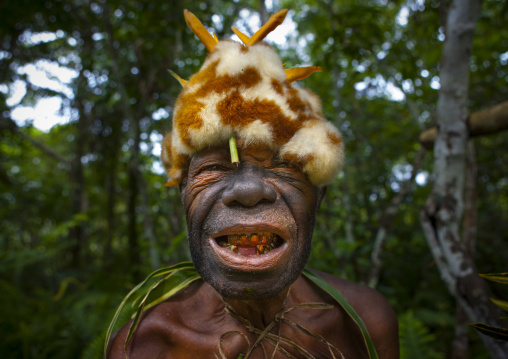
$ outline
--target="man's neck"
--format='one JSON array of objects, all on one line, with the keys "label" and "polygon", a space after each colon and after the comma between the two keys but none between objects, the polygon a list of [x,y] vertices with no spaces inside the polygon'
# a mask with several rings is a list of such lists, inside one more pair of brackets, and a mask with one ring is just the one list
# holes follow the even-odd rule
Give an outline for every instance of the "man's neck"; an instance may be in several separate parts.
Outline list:
[{"label": "man's neck", "polygon": [[291,286],[275,297],[267,300],[253,301],[255,300],[240,300],[225,298],[223,298],[227,308],[232,311],[233,316],[235,314],[251,323],[256,329],[264,330],[270,323],[274,321],[276,314],[281,311],[282,308],[295,303],[292,303],[291,294]]}]

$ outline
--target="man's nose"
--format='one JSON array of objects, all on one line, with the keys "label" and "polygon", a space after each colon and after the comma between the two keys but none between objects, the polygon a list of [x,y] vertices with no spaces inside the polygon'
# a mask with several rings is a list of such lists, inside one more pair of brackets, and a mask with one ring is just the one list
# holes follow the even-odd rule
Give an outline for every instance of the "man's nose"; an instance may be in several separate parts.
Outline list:
[{"label": "man's nose", "polygon": [[262,169],[250,167],[251,168],[242,168],[235,174],[228,178],[231,182],[223,193],[223,203],[228,206],[233,206],[238,205],[246,207],[252,207],[262,203],[271,203],[275,202],[277,195],[276,191],[272,184],[268,181],[264,181],[265,177]]}]

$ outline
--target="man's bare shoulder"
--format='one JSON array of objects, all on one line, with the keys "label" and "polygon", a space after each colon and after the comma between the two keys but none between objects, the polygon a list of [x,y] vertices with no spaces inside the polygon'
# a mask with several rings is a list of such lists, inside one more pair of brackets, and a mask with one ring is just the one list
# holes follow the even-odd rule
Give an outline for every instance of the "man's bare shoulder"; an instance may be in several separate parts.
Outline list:
[{"label": "man's bare shoulder", "polygon": [[396,315],[393,309],[385,298],[377,291],[365,285],[354,283],[344,279],[321,271],[313,270],[327,282],[339,291],[362,319],[374,343],[380,359],[385,358],[399,358],[398,327],[398,323]]},{"label": "man's bare shoulder", "polygon": [[377,291],[365,285],[352,282],[325,272],[314,270],[312,271],[316,273],[340,292],[360,315],[364,315],[368,314],[373,315],[385,315],[387,320],[392,317],[396,319],[395,313],[385,298]]},{"label": "man's bare shoulder", "polygon": [[[162,353],[166,353],[170,350],[176,352],[181,343],[188,341],[195,335],[195,329],[193,325],[213,328],[213,324],[205,318],[214,318],[213,314],[220,306],[217,296],[204,281],[197,281],[178,293],[169,300],[159,304],[145,312],[128,345],[127,352],[130,359],[141,358],[158,358]],[[114,336],[110,343],[107,359],[125,358],[124,346],[131,324],[129,320]],[[188,356],[182,355],[182,358]]]}]

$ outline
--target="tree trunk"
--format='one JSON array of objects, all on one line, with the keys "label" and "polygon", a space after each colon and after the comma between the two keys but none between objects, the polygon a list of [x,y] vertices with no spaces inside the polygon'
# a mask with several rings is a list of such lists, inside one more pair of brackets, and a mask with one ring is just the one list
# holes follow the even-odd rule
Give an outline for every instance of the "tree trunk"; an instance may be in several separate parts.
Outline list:
[{"label": "tree trunk", "polygon": [[[140,276],[139,267],[141,261],[140,250],[137,226],[137,217],[136,212],[138,192],[138,186],[135,166],[137,166],[137,160],[134,159],[134,154],[131,154],[131,158],[128,165],[128,175],[129,173],[128,182],[128,243],[129,265],[133,270],[134,276],[136,277]],[[137,150],[133,148],[137,145],[131,146],[131,153]]]},{"label": "tree trunk", "polygon": [[467,314],[459,303],[457,303],[456,314],[456,322],[455,327],[454,338],[452,344],[452,348],[451,359],[467,359],[468,355],[467,356],[469,344],[468,335],[468,319]]},{"label": "tree trunk", "polygon": [[[75,96],[75,105],[78,111],[77,131],[75,137],[75,151],[71,161],[70,176],[70,182],[72,187],[70,198],[70,213],[74,216],[73,220],[76,220],[75,216],[86,212],[87,206],[84,172],[82,160],[85,153],[85,146],[88,135],[88,119],[81,96],[86,91],[87,81],[83,74],[84,66],[80,72],[77,81],[77,90]],[[81,220],[77,220],[76,223],[70,228],[69,235],[72,244],[71,251],[72,258],[71,265],[74,268],[79,269],[81,265],[83,244],[85,237]],[[88,38],[85,37],[85,52],[89,46]]]},{"label": "tree trunk", "polygon": [[477,191],[476,184],[477,176],[476,155],[473,141],[469,141],[466,165],[465,188],[464,196],[465,204],[465,208],[463,226],[463,234],[462,234],[464,245],[464,249],[471,258],[475,259],[476,234],[477,232]]},{"label": "tree trunk", "polygon": [[[476,183],[477,172],[476,167],[476,157],[474,147],[474,143],[470,140],[468,143],[468,148],[466,166],[466,177],[464,198],[465,202],[465,209],[463,225],[463,232],[462,236],[464,245],[464,249],[473,260],[475,256],[475,249],[477,221],[476,200],[477,200]],[[467,313],[457,300],[456,321],[454,339],[452,343],[452,359],[467,359],[468,347],[469,347],[468,328],[469,330]]]},{"label": "tree trunk", "polygon": [[[83,145],[83,124],[85,118],[81,117],[78,121],[78,131],[75,151],[70,174],[70,181],[72,185],[71,197],[71,209],[70,213],[74,216],[84,211],[84,196],[86,195],[84,192],[84,184],[83,166],[81,161],[84,152]],[[72,268],[79,268],[81,264],[81,255],[83,243],[83,233],[81,221],[77,221],[70,229],[69,234],[72,244],[73,242],[71,251],[72,255]]]},{"label": "tree trunk", "polygon": [[107,207],[106,211],[107,215],[107,224],[106,237],[104,241],[104,261],[106,270],[108,270],[111,263],[112,251],[112,245],[116,231],[116,217],[115,210],[117,197],[116,193],[118,161],[121,144],[121,118],[113,118],[111,123],[112,133],[112,138],[109,146],[106,146],[103,155],[107,159],[108,167],[108,172],[106,175],[107,201]]},{"label": "tree trunk", "polygon": [[[480,0],[453,0],[447,13],[446,36],[440,66],[441,87],[437,107],[437,120],[439,129],[434,146],[434,184],[433,191],[422,214],[422,225],[427,240],[442,277],[450,292],[460,304],[471,321],[497,324],[498,312],[490,302],[488,286],[478,275],[473,259],[466,249],[459,233],[464,207],[464,198],[467,144],[469,133],[467,123],[467,106],[469,79],[469,64],[472,46],[472,41],[477,17],[480,10]],[[480,335],[492,358],[508,358],[508,343],[502,343],[486,336]]]},{"label": "tree trunk", "polygon": [[265,24],[268,20],[269,19],[266,7],[265,0],[260,0],[259,2],[260,16],[261,24]]},{"label": "tree trunk", "polygon": [[[502,103],[487,109],[473,113],[468,120],[469,134],[472,137],[488,134],[496,133],[508,129],[508,101]],[[435,139],[437,134],[437,127],[432,127],[421,133],[419,140],[423,147],[429,150],[433,148]]]}]

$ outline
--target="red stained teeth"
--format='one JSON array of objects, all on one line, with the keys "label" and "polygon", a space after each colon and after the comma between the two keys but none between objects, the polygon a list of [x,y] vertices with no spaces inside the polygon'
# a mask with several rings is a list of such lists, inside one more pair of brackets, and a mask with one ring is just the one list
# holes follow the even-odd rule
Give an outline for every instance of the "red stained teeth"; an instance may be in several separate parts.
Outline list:
[{"label": "red stained teeth", "polygon": [[267,232],[260,233],[253,233],[249,234],[245,233],[229,235],[227,237],[227,241],[219,241],[219,244],[223,247],[231,250],[236,253],[238,253],[238,246],[255,246],[257,255],[268,253],[271,249],[275,248],[278,238],[275,234]]},{"label": "red stained teeth", "polygon": [[227,235],[227,241],[229,245],[257,245],[259,244],[264,246],[269,245],[275,241],[277,236],[275,234],[267,232],[257,233],[248,234],[244,233],[236,235]]}]

